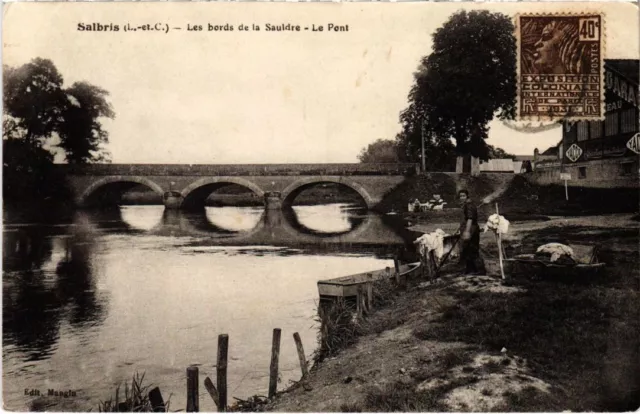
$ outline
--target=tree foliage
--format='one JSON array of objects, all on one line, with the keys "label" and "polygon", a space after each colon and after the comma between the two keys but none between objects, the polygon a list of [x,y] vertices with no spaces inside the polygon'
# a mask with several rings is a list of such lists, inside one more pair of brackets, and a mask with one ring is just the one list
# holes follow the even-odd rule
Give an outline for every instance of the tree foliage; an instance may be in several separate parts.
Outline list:
[{"label": "tree foliage", "polygon": [[103,117],[111,118],[115,116],[107,97],[107,91],[85,82],[75,83],[67,88],[63,88],[63,78],[53,63],[46,59],[37,58],[19,67],[3,66],[3,181],[4,199],[13,201],[24,200],[39,201],[67,197],[63,178],[56,173],[53,167],[54,157],[53,151],[62,150],[68,163],[80,163],[107,161],[108,154],[101,145],[108,142],[108,136],[100,121]]},{"label": "tree foliage", "polygon": [[362,163],[397,163],[399,160],[398,153],[398,149],[395,141],[391,140],[379,139],[361,150],[361,152],[358,156],[359,161]]},{"label": "tree foliage", "polygon": [[516,82],[516,45],[513,25],[510,18],[502,14],[485,11],[460,11],[451,16],[449,20],[433,34],[433,50],[431,54],[423,58],[418,70],[414,75],[415,80],[409,94],[409,105],[401,114],[400,118],[403,129],[397,138],[405,153],[413,160],[418,159],[421,131],[424,123],[426,140],[448,148],[448,141],[454,140],[457,154],[468,154],[487,160],[490,155],[485,140],[488,135],[488,124],[496,115],[502,119],[513,119],[515,112]]},{"label": "tree foliage", "polygon": [[61,112],[64,105],[64,95],[62,91],[63,78],[51,61],[38,58],[18,68],[3,66],[3,103],[4,107],[3,130],[3,139],[23,139],[30,145],[42,145],[44,140],[51,137],[60,121]]},{"label": "tree foliage", "polygon": [[90,161],[100,161],[105,160],[106,154],[100,151],[100,145],[108,142],[108,133],[102,129],[99,119],[101,117],[113,118],[115,115],[107,99],[108,92],[96,86],[83,82],[77,82],[66,90],[67,99],[63,108],[62,115],[63,120],[58,131],[60,138],[59,146],[64,150],[68,163],[84,163]]},{"label": "tree foliage", "polygon": [[[53,63],[46,59],[37,58],[28,63],[16,68],[3,66],[3,140],[22,140],[31,148],[58,147],[64,151],[67,163],[83,163],[101,161],[105,159],[107,154],[101,145],[108,142],[108,134],[102,127],[100,119],[104,117],[112,119],[115,115],[111,106],[107,100],[108,92],[100,88],[85,82],[74,83],[70,88],[63,88],[63,78]],[[9,148],[25,148],[17,145]]]},{"label": "tree foliage", "polygon": [[513,154],[507,152],[501,148],[493,146],[494,145],[488,145],[489,158],[494,159],[510,159],[515,160],[516,156]]}]

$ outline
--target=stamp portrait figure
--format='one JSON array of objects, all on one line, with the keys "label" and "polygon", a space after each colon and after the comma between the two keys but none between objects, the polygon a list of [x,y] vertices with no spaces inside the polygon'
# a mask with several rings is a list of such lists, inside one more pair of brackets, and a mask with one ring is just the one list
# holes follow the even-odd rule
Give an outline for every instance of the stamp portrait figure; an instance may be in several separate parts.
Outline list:
[{"label": "stamp portrait figure", "polygon": [[519,102],[518,109],[520,118],[541,117],[549,120],[573,118],[582,119],[587,118],[600,119],[602,115],[603,84],[602,73],[603,44],[602,39],[602,16],[596,15],[527,15],[518,17],[519,67],[518,79],[519,83]]}]

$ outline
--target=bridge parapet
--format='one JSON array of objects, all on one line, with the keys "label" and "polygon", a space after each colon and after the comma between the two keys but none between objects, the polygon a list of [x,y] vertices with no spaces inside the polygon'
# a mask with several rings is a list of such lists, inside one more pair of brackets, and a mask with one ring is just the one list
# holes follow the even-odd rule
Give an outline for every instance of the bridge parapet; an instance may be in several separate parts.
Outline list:
[{"label": "bridge parapet", "polygon": [[410,175],[417,172],[418,165],[413,163],[373,164],[354,163],[344,164],[237,164],[231,165],[221,164],[217,165],[201,164],[182,165],[178,164],[88,164],[82,165],[60,164],[56,168],[63,170],[67,175],[86,176],[130,176],[134,175],[147,176],[277,176],[328,175]]}]

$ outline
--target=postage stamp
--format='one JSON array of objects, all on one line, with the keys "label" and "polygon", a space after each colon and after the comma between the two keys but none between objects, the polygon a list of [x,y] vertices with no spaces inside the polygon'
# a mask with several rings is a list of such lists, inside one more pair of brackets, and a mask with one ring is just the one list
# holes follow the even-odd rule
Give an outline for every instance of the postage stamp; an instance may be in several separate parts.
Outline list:
[{"label": "postage stamp", "polygon": [[517,116],[521,120],[601,120],[604,115],[604,88],[603,61],[605,41],[604,30],[604,16],[598,13],[582,14],[555,14],[520,15],[516,16],[516,33],[518,48],[517,60],[518,92]]}]

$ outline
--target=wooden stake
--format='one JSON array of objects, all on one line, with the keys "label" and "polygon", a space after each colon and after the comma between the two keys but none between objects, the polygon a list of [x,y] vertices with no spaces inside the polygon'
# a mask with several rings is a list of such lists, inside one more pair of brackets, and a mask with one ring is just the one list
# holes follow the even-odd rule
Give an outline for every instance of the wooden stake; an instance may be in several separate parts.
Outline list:
[{"label": "wooden stake", "polygon": [[400,285],[400,280],[399,276],[400,272],[400,265],[398,257],[396,256],[394,259],[395,275],[395,279],[398,286]]},{"label": "wooden stake", "polygon": [[206,389],[216,405],[218,411],[221,411],[220,404],[219,395],[217,390],[213,384],[213,383],[209,377],[206,377],[204,383]]},{"label": "wooden stake", "polygon": [[362,307],[364,311],[364,312],[367,316],[370,312],[368,305],[366,285],[361,285],[358,287],[361,289],[361,293],[362,292],[360,296],[362,301]]},{"label": "wooden stake", "polygon": [[[499,262],[502,280],[503,279],[504,281],[505,277],[503,262],[503,256],[501,240],[501,234],[499,233],[499,229],[497,229],[496,234],[497,243],[498,247],[499,255]],[[498,203],[496,203],[496,214],[500,215],[499,214]]]},{"label": "wooden stake", "polygon": [[368,278],[368,282],[366,283],[367,301],[367,306],[370,312],[373,310],[373,276],[371,273],[367,274]]},{"label": "wooden stake", "polygon": [[280,349],[281,329],[277,328],[273,330],[272,349],[271,356],[270,373],[270,377],[268,395],[269,399],[275,397],[277,391],[278,369],[279,357]]},{"label": "wooden stake", "polygon": [[198,371],[198,367],[192,366],[187,368],[187,405],[186,412],[199,412],[199,390]]},{"label": "wooden stake", "polygon": [[307,363],[302,342],[299,334],[296,331],[293,336],[296,346],[301,370],[302,374],[302,378],[304,379],[308,376],[308,372]]},{"label": "wooden stake", "polygon": [[227,404],[227,377],[228,355],[228,348],[229,338],[227,334],[221,334],[218,338],[217,369],[217,387],[219,402],[219,411],[226,412]]}]

